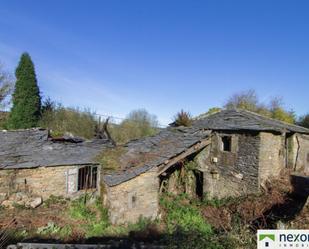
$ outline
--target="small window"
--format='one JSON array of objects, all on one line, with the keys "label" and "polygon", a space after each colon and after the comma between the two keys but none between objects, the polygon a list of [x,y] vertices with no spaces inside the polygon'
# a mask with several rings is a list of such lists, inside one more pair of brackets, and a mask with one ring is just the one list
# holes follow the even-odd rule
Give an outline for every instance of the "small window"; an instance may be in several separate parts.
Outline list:
[{"label": "small window", "polygon": [[133,208],[135,208],[137,205],[137,197],[136,193],[129,193],[128,198],[128,205],[130,209]]},{"label": "small window", "polygon": [[309,153],[307,153],[307,158],[306,159],[308,164],[309,162]]},{"label": "small window", "polygon": [[78,173],[78,190],[83,190],[93,188],[97,188],[97,167],[91,166],[87,166],[85,167],[79,168]]},{"label": "small window", "polygon": [[232,145],[231,140],[231,136],[223,136],[222,138],[221,136],[222,144],[222,150],[225,151],[229,151],[230,153],[231,149],[231,143]]}]

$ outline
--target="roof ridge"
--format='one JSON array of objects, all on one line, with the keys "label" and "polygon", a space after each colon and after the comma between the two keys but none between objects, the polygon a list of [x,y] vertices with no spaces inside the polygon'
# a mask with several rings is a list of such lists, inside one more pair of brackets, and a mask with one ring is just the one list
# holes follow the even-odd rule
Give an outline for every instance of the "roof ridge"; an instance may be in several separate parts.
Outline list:
[{"label": "roof ridge", "polygon": [[305,127],[294,124],[293,124],[280,120],[265,116],[262,115],[258,113],[244,109],[238,109],[235,111],[240,112],[244,112],[248,114],[253,116],[253,118],[255,118],[254,116],[257,116],[263,119],[264,119],[275,122],[279,123],[286,126],[291,126],[308,130],[309,133],[309,129]]}]

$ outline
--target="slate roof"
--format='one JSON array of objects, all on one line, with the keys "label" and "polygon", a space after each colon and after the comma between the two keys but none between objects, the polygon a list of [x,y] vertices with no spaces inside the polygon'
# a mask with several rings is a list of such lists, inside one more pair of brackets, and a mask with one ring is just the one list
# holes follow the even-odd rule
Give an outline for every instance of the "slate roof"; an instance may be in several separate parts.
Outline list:
[{"label": "slate roof", "polygon": [[309,129],[268,118],[259,115],[245,110],[223,110],[214,114],[195,120],[190,128],[168,128],[163,130],[155,136],[145,138],[130,142],[126,146],[127,152],[121,156],[121,171],[110,173],[106,173],[103,177],[104,181],[110,186],[116,185],[133,178],[145,172],[154,167],[161,165],[167,160],[187,150],[188,148],[209,136],[212,130],[247,131],[286,132],[293,132],[309,134]]},{"label": "slate roof", "polygon": [[[309,129],[267,118],[254,113],[242,110],[223,110],[223,111],[210,115],[194,121],[192,126],[188,128],[181,127],[173,128],[172,127],[161,130],[157,135],[136,140],[130,142],[124,146],[126,152],[121,156],[121,160],[120,170],[112,173],[107,172],[103,175],[103,179],[107,185],[114,186],[131,179],[153,168],[163,164],[167,160],[172,158],[186,151],[187,149],[201,141],[208,138],[213,130],[248,131],[264,131],[287,132],[293,132],[309,134]],[[96,163],[95,157],[105,149],[113,147],[109,141],[104,139],[89,141],[81,141],[78,139],[71,139],[71,142],[61,139],[52,140],[48,138],[48,133],[46,130],[34,129],[29,130],[0,132],[0,169],[29,168],[33,168],[43,166],[55,166],[74,165],[91,164]]]},{"label": "slate roof", "polygon": [[108,140],[103,139],[90,141],[84,141],[71,139],[71,142],[59,141],[53,141],[48,138],[48,131],[40,129],[27,129],[29,130],[6,131],[0,131],[0,169],[9,169],[34,168],[44,166],[54,166],[77,165],[96,163],[94,159],[96,155],[103,151],[102,150],[111,146]]},{"label": "slate roof", "polygon": [[210,131],[199,131],[193,127],[191,128],[168,128],[160,131],[157,135],[129,142],[125,147],[126,153],[121,156],[121,171],[108,174],[109,173],[104,174],[103,178],[106,184],[113,186],[133,178],[153,168],[162,164],[167,160],[176,156],[187,150],[190,147],[209,136]]},{"label": "slate roof", "polygon": [[255,113],[244,110],[236,109],[238,110],[224,110],[199,119],[194,122],[193,126],[199,129],[222,130],[232,130],[263,131],[267,131],[300,133],[309,134],[309,129],[299,126],[290,124],[273,119],[262,116]]}]

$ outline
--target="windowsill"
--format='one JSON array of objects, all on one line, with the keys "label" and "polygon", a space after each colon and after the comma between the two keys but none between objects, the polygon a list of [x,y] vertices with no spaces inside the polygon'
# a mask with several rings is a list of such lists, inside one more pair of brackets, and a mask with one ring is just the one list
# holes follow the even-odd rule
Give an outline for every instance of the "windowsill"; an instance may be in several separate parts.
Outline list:
[{"label": "windowsill", "polygon": [[87,191],[91,192],[94,192],[98,190],[97,188],[87,188],[89,189],[85,189],[77,190],[78,193],[85,192],[89,192]]}]

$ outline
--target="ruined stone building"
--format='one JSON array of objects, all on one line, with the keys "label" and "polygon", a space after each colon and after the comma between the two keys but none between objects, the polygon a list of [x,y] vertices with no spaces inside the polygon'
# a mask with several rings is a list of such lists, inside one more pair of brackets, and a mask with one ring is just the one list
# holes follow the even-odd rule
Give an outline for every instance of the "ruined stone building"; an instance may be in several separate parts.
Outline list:
[{"label": "ruined stone building", "polygon": [[259,192],[266,180],[278,177],[282,169],[289,168],[304,174],[309,174],[309,130],[298,126],[292,125],[268,118],[243,110],[224,110],[194,121],[192,127],[171,127],[163,130],[155,136],[133,141],[121,148],[118,157],[115,159],[115,152],[109,154],[114,156],[110,157],[118,162],[119,168],[113,172],[104,171],[102,193],[106,204],[109,208],[111,222],[116,223],[121,223],[125,221],[136,221],[141,216],[155,218],[159,213],[159,194],[164,191],[176,193],[182,192],[201,197],[206,194],[212,197],[218,197],[235,196]]},{"label": "ruined stone building", "polygon": [[[159,201],[160,193],[167,192],[178,194],[183,192],[196,197],[202,197],[206,194],[211,197],[218,197],[235,196],[259,192],[267,180],[278,177],[282,169],[287,168],[297,171],[303,174],[309,174],[309,130],[304,128],[264,117],[247,111],[239,110],[223,110],[223,111],[195,120],[191,127],[171,127],[161,130],[157,135],[132,141],[122,146],[112,146],[110,142],[105,139],[90,141],[81,141],[74,139],[53,139],[48,137],[48,132],[44,130],[9,131],[0,133],[0,194],[12,191],[31,191],[47,199],[50,195],[61,195],[67,197],[74,197],[89,189],[101,195],[103,203],[108,207],[111,222],[115,224],[137,221],[140,216],[151,218],[157,217],[159,212]],[[100,160],[96,157],[101,153]]]},{"label": "ruined stone building", "polygon": [[52,195],[56,196],[73,197],[80,195],[86,188],[89,192],[99,190],[100,172],[101,168],[95,160],[95,156],[100,153],[103,149],[109,147],[110,143],[104,139],[100,139],[91,141],[84,141],[80,139],[72,138],[67,138],[55,139],[49,138],[47,130],[39,129],[27,129],[29,130],[6,131],[0,132],[0,197],[3,198],[11,193],[18,192],[25,192],[42,197],[45,199]]}]

